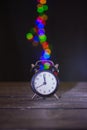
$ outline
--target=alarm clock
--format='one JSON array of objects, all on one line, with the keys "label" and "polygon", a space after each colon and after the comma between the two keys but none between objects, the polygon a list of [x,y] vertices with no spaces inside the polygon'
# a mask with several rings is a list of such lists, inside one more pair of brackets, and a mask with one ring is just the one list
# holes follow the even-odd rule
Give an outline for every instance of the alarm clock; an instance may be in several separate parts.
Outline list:
[{"label": "alarm clock", "polygon": [[[59,80],[58,76],[54,73],[55,69],[54,68],[56,67],[51,67],[53,66],[49,67],[49,69],[44,69],[40,70],[40,69],[37,71],[36,72],[32,77],[31,82],[31,89],[33,90],[34,94],[35,95],[31,98],[34,98],[36,95],[42,97],[47,97],[53,95],[57,98],[58,98],[56,94],[55,94],[58,89],[59,85]],[[36,70],[36,67],[35,68]]]}]

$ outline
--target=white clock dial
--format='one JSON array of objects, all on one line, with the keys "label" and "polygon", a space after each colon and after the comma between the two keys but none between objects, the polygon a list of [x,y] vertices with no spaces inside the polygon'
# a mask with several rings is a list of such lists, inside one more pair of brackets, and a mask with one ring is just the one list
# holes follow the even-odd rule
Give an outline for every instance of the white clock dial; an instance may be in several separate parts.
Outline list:
[{"label": "white clock dial", "polygon": [[57,78],[49,71],[40,71],[42,72],[37,73],[34,77],[32,81],[33,83],[32,84],[34,89],[38,94],[45,95],[50,95],[51,94],[56,90],[57,86]]}]

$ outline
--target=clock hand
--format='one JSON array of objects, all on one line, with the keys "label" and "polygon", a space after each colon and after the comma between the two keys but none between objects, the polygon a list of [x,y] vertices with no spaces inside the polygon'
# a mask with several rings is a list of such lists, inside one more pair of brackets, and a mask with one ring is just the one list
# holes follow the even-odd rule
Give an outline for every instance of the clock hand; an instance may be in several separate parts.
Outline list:
[{"label": "clock hand", "polygon": [[46,79],[45,74],[43,74],[44,82],[45,85],[46,83]]},{"label": "clock hand", "polygon": [[44,83],[37,87],[38,88],[44,85],[45,85],[45,81]]}]

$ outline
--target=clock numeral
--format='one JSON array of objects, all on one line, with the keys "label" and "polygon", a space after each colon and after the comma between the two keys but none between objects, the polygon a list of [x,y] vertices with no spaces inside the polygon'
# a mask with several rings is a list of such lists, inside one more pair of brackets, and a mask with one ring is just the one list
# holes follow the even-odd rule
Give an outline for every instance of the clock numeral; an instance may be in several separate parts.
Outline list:
[{"label": "clock numeral", "polygon": [[36,78],[36,80],[39,80],[39,78]]}]

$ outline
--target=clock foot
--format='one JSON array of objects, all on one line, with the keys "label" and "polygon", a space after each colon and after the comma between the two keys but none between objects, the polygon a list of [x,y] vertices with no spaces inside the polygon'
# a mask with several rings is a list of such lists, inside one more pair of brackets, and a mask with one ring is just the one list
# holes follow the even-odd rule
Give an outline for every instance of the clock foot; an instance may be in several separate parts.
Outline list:
[{"label": "clock foot", "polygon": [[60,97],[56,94],[54,94],[54,96],[58,101]]},{"label": "clock foot", "polygon": [[33,100],[37,95],[36,92],[32,97]]},{"label": "clock foot", "polygon": [[32,98],[33,100],[36,96],[36,99],[41,99],[43,97],[38,96],[36,93],[32,96]]}]

